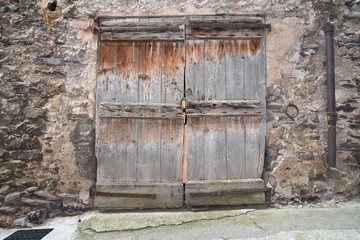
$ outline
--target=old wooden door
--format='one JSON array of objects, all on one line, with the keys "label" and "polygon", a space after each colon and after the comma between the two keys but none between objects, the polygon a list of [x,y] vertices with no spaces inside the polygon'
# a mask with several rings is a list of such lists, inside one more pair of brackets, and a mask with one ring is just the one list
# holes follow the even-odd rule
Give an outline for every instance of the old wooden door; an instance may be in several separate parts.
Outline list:
[{"label": "old wooden door", "polygon": [[99,208],[168,208],[181,207],[183,203],[183,194],[182,171],[184,118],[181,105],[184,94],[184,50],[183,31],[179,25],[169,27],[165,25],[154,28],[149,23],[138,24],[134,27],[128,27],[126,21],[115,31],[102,34],[99,49],[98,61],[97,120],[97,151],[98,165],[95,204]]},{"label": "old wooden door", "polygon": [[201,16],[203,17],[106,19],[100,20],[102,30],[99,48],[98,66],[97,115],[97,135],[96,144],[98,164],[95,204],[99,208],[173,208],[181,206],[259,204],[264,202],[264,184],[261,178],[264,154],[265,128],[265,51],[264,29],[249,29],[243,26],[254,26],[234,22],[234,16],[228,18]]},{"label": "old wooden door", "polygon": [[262,179],[265,135],[265,49],[262,29],[254,30],[244,29],[241,24],[231,23],[204,23],[195,21],[186,28],[186,67],[185,80],[187,106],[186,113],[187,117],[186,136],[186,159],[185,200],[188,205],[231,205],[264,203],[264,184]]}]

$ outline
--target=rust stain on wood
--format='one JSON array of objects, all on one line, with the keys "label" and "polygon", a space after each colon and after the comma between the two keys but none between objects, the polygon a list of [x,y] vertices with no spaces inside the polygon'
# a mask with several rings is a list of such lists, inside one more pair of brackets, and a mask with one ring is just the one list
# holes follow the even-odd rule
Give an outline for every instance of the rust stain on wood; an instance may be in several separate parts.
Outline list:
[{"label": "rust stain on wood", "polygon": [[98,59],[99,65],[102,68],[109,68],[114,66],[114,49],[113,49],[116,43],[114,42],[102,42],[100,43],[99,52],[98,56],[99,55]]},{"label": "rust stain on wood", "polygon": [[227,55],[232,55],[236,54],[243,55],[256,55],[260,51],[261,47],[261,39],[249,39],[245,40],[195,40],[187,41],[186,46],[186,53],[187,57],[186,64],[191,64],[189,63],[195,64],[200,61],[204,61],[204,54],[206,50],[207,57],[212,58],[216,58],[224,54]]},{"label": "rust stain on wood", "polygon": [[160,67],[157,60],[160,56],[161,46],[161,42],[140,42],[139,44],[140,50],[139,48],[140,54],[139,53],[140,57],[141,72],[149,75],[152,73],[156,72],[159,67]]},{"label": "rust stain on wood", "polygon": [[186,63],[187,65],[192,64],[197,64],[197,62],[205,60],[204,59],[205,49],[203,40],[196,40],[192,41],[187,41],[186,44]]},{"label": "rust stain on wood", "polygon": [[244,119],[244,123],[246,127],[247,131],[249,129],[259,129],[261,125],[262,117],[260,116],[256,117],[245,117]]},{"label": "rust stain on wood", "polygon": [[135,60],[138,56],[138,43],[136,42],[126,42],[128,41],[119,42],[121,41],[117,42],[116,47],[112,50],[113,52],[112,53],[116,56],[115,59],[115,63],[116,67],[120,73],[125,74],[129,74],[134,71],[134,67],[138,67],[133,64],[137,62]]},{"label": "rust stain on wood", "polygon": [[184,57],[183,58],[183,53],[184,43],[182,42],[162,42],[162,46],[161,47],[162,53],[163,67],[166,72],[172,72],[174,68],[178,67],[183,65]]}]

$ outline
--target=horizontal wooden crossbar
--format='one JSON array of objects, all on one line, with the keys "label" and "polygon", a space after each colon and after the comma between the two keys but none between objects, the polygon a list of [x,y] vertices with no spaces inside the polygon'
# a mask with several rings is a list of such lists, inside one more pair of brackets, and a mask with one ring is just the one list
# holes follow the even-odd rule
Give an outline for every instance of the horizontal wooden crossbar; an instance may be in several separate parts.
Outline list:
[{"label": "horizontal wooden crossbar", "polygon": [[263,192],[267,192],[271,190],[270,188],[255,188],[253,189],[246,189],[230,191],[224,191],[208,192],[194,193],[190,193],[190,197],[198,197],[215,196],[225,196],[242,194],[253,193]]},{"label": "horizontal wooden crossbar", "polygon": [[92,191],[91,194],[93,196],[113,197],[133,198],[139,198],[154,199],[156,198],[156,194],[144,194],[126,193],[116,193],[104,192]]}]

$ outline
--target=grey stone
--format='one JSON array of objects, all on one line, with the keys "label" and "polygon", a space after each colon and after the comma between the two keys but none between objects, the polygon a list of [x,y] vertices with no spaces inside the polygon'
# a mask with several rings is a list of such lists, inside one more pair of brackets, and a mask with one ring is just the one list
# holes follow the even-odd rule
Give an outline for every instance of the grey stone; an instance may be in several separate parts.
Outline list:
[{"label": "grey stone", "polygon": [[24,167],[27,164],[19,160],[12,160],[9,162],[5,162],[1,164],[4,167],[9,169],[10,170],[14,171],[18,168]]},{"label": "grey stone", "polygon": [[24,108],[23,112],[25,117],[28,118],[32,119],[42,117],[44,117],[46,113],[46,110],[41,108],[35,107],[26,107],[28,108]]},{"label": "grey stone", "polygon": [[65,214],[68,215],[76,215],[80,214],[87,209],[86,208],[86,207],[77,200],[73,199],[67,199],[63,201],[62,208]]},{"label": "grey stone", "polygon": [[10,187],[9,185],[3,185],[0,189],[0,194],[2,194],[6,192]]},{"label": "grey stone", "polygon": [[27,218],[28,217],[21,217],[23,218],[15,219],[11,224],[11,226],[15,228],[29,228],[33,227],[33,223],[32,225]]},{"label": "grey stone", "polygon": [[32,211],[27,214],[27,219],[30,221],[28,222],[37,223],[39,224],[44,222],[48,216],[48,210],[46,209],[42,209],[38,210]]},{"label": "grey stone", "polygon": [[295,155],[298,159],[307,161],[312,160],[316,159],[315,158],[313,154],[313,153],[297,152],[296,151]]},{"label": "grey stone", "polygon": [[23,198],[25,197],[21,198],[21,202],[28,205],[37,206],[49,206],[52,202],[45,200],[34,199],[28,198]]},{"label": "grey stone", "polygon": [[7,126],[12,123],[14,119],[11,115],[7,114],[0,114],[0,126]]},{"label": "grey stone", "polygon": [[0,141],[1,143],[3,139],[8,135],[5,131],[1,130],[0,131]]},{"label": "grey stone", "polygon": [[3,159],[8,157],[9,155],[9,153],[3,149],[0,149],[0,158],[2,158]]},{"label": "grey stone", "polygon": [[32,194],[34,194],[40,197],[46,198],[46,199],[54,201],[59,199],[58,197],[51,194],[45,192],[41,190],[39,191],[37,191]]},{"label": "grey stone", "polygon": [[29,192],[33,192],[39,189],[39,187],[35,186],[34,186],[27,188],[26,191]]},{"label": "grey stone", "polygon": [[360,18],[360,12],[352,12],[349,14],[344,16],[347,18]]},{"label": "grey stone", "polygon": [[270,176],[268,180],[268,182],[271,186],[272,188],[276,188],[277,184],[277,181],[275,177],[274,176]]},{"label": "grey stone", "polygon": [[14,135],[12,135],[4,139],[4,146],[6,150],[20,150],[22,147],[22,138],[19,137]]},{"label": "grey stone", "polygon": [[6,169],[0,172],[0,176],[7,175],[13,174],[12,173],[12,171],[8,169]]},{"label": "grey stone", "polygon": [[10,9],[9,10],[14,12],[20,9],[18,8],[20,7],[13,5],[8,5],[6,6]]},{"label": "grey stone", "polygon": [[5,207],[0,207],[0,212],[7,213],[12,213],[16,212],[17,209],[13,207],[7,207],[9,206]]},{"label": "grey stone", "polygon": [[42,159],[43,155],[42,154],[35,150],[28,150],[26,151],[18,151],[12,152],[10,156],[12,159],[19,160],[38,160]]},{"label": "grey stone", "polygon": [[11,193],[7,195],[6,194],[4,201],[8,203],[10,202],[14,202],[19,200],[21,196],[21,193],[19,192],[13,192],[15,193]]},{"label": "grey stone", "polygon": [[58,58],[38,58],[34,60],[35,64],[43,65],[54,66],[69,66],[80,65],[85,64],[85,62],[76,60],[56,59]]},{"label": "grey stone", "polygon": [[79,194],[62,193],[58,194],[57,195],[57,196],[64,199],[65,198],[72,198],[76,199],[79,198]]}]

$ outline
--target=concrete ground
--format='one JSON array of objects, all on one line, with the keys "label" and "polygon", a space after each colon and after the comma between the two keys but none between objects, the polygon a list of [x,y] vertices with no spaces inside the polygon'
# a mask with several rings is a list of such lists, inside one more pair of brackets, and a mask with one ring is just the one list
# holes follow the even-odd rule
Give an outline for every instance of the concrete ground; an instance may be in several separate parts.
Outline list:
[{"label": "concrete ground", "polygon": [[[214,240],[227,239],[299,240],[326,240],[344,239],[345,240],[360,239],[360,201],[337,204],[330,206],[301,206],[278,209],[274,208],[264,209],[240,209],[203,211],[193,212],[184,210],[160,212],[101,213],[95,211],[72,217],[61,217],[48,219],[43,225],[39,225],[35,228],[55,228],[52,232],[47,235],[44,240],[84,239],[89,240],[114,239],[127,239],[131,240],[152,239],[195,240],[208,239]],[[7,237],[18,229],[0,229],[0,239]]]}]

